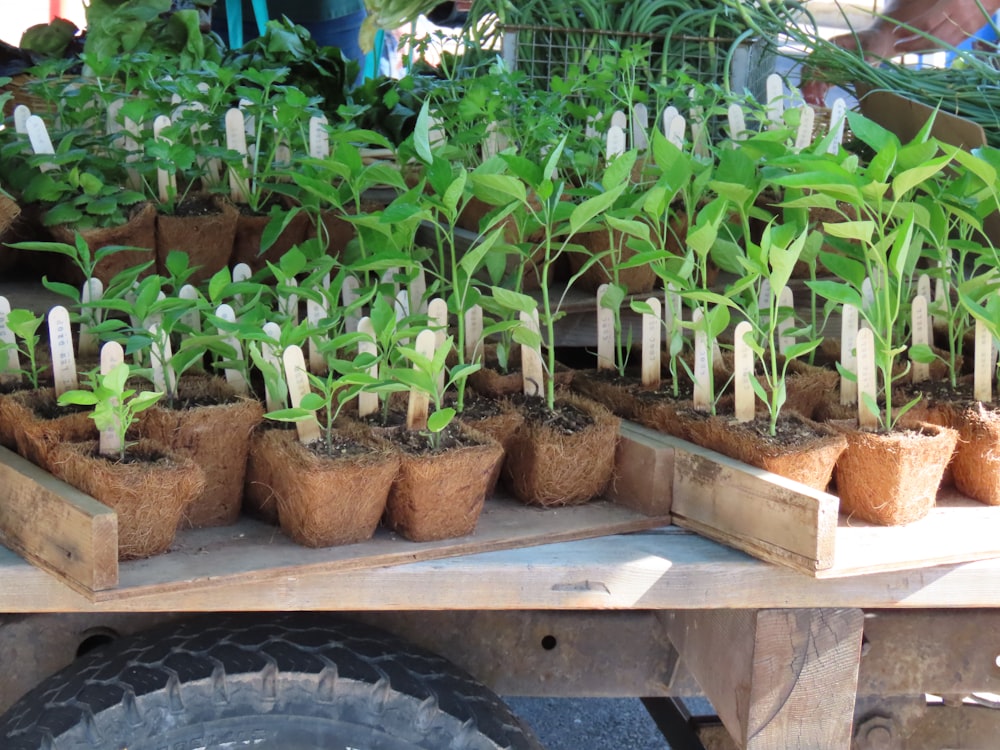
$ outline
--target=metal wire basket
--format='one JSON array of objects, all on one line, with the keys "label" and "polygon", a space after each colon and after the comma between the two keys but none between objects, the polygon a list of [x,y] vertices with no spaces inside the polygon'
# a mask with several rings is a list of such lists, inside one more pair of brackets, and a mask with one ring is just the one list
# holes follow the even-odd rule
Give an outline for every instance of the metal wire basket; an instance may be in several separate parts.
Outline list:
[{"label": "metal wire basket", "polygon": [[760,102],[766,99],[766,78],[775,68],[775,46],[762,38],[745,35],[734,39],[681,35],[669,36],[591,29],[571,29],[555,27],[507,25],[503,27],[503,57],[509,69],[523,71],[539,88],[547,89],[553,77],[566,77],[575,66],[582,70],[607,55],[619,55],[625,50],[638,46],[642,49],[639,78],[651,83],[662,80],[671,74],[682,72],[698,83],[725,85],[737,94],[747,90]]}]

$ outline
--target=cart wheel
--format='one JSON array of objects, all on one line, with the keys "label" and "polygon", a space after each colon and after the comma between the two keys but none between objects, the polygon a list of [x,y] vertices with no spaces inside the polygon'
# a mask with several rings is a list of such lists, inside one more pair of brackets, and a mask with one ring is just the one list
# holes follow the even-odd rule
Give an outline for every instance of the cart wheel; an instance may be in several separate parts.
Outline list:
[{"label": "cart wheel", "polygon": [[444,659],[368,626],[318,614],[209,615],[173,624],[113,642],[82,657],[29,692],[0,719],[0,746],[5,750],[209,750],[247,746],[259,750],[542,750],[541,745],[494,693]]}]

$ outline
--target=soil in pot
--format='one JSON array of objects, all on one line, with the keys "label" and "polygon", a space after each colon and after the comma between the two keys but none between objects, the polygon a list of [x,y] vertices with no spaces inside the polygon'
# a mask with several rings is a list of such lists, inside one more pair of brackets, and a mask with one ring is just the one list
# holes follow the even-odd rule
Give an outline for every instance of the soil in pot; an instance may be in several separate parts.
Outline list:
[{"label": "soil in pot", "polygon": [[623,375],[614,369],[590,369],[576,371],[571,386],[573,391],[606,407],[614,414],[624,419],[635,420],[645,401],[645,394],[654,393],[662,387],[646,388],[642,385],[640,378],[627,373]]},{"label": "soil in pot", "polygon": [[473,532],[484,505],[490,480],[503,457],[503,447],[487,436],[459,423],[452,423],[441,435],[441,447],[433,448],[426,434],[405,430],[389,434],[388,439],[398,451],[400,459],[399,471],[389,493],[385,518],[387,527],[408,539],[418,542],[460,537]]},{"label": "soil in pot", "polygon": [[173,454],[151,440],[141,440],[128,448],[125,462],[98,454],[97,441],[62,443],[52,451],[53,474],[116,511],[118,518],[118,555],[120,560],[144,558],[167,551],[172,543],[184,510],[202,490],[205,478],[197,465],[189,458]]},{"label": "soil in pot", "polygon": [[[513,396],[522,393],[524,384],[521,369],[521,346],[514,345],[510,351],[507,370],[501,370],[495,345],[489,344],[484,349],[481,368],[469,374],[468,383],[473,389],[482,395],[491,398],[501,398]],[[568,387],[574,376],[575,371],[557,362],[555,376],[556,387]]]},{"label": "soil in pot", "polygon": [[[122,250],[104,257],[96,266],[94,274],[106,286],[111,279],[124,270],[145,263],[151,264],[143,276],[155,271],[156,225],[157,213],[154,204],[144,203],[132,210],[127,223],[114,227],[87,229],[82,232],[71,226],[59,225],[49,228],[54,240],[74,246],[77,233],[81,235],[92,253],[104,247],[116,245],[138,248],[134,250]],[[54,264],[54,270],[60,280],[77,285],[82,284],[84,280],[81,271],[64,256],[59,256],[59,261]]]},{"label": "soil in pot", "polygon": [[51,454],[54,448],[64,441],[96,439],[99,434],[94,422],[90,417],[91,411],[88,407],[68,406],[59,406],[54,388],[37,389],[16,391],[4,398],[0,413],[13,439],[17,452],[28,460],[44,469],[51,471]]},{"label": "soil in pot", "polygon": [[237,205],[239,215],[236,224],[231,255],[228,262],[232,265],[244,262],[255,273],[267,267],[267,261],[277,264],[280,259],[292,246],[300,244],[305,238],[310,226],[309,216],[304,212],[297,212],[271,245],[262,254],[261,249],[262,237],[272,218],[269,214],[255,214],[245,205]]},{"label": "soil in pot", "polygon": [[[490,437],[501,445],[504,450],[504,458],[510,449],[524,420],[523,415],[512,403],[509,399],[493,399],[473,393],[467,392],[463,411],[458,416],[463,424]],[[487,485],[487,499],[492,496],[500,477],[503,464],[503,459],[496,465]]]},{"label": "soil in pot", "polygon": [[165,274],[165,259],[171,250],[184,251],[189,257],[191,267],[198,266],[189,283],[197,284],[209,278],[228,264],[231,256],[239,213],[234,205],[220,195],[200,194],[189,197],[178,206],[174,214],[158,214],[156,224],[156,253],[158,273]]},{"label": "soil in pot", "polygon": [[852,426],[836,425],[842,429],[847,440],[847,446],[837,462],[835,477],[841,512],[858,519],[881,525],[900,525],[910,523],[926,516],[934,506],[944,470],[951,458],[958,436],[956,430],[926,423],[912,423],[887,433],[862,430]]},{"label": "soil in pot", "polygon": [[253,464],[252,477],[248,474],[248,492],[261,497],[266,495],[276,509],[282,530],[297,543],[309,547],[324,547],[362,542],[372,537],[385,510],[389,491],[399,467],[399,455],[353,431],[338,431],[331,454],[322,441],[303,446],[294,430],[268,429],[257,433],[252,446]]},{"label": "soil in pot", "polygon": [[516,401],[526,420],[513,440],[503,470],[503,482],[515,497],[527,504],[546,507],[582,504],[602,494],[612,478],[615,453],[621,420],[601,405],[572,393],[564,392],[557,397],[555,413],[549,410],[542,398],[524,397]]},{"label": "soil in pot", "polygon": [[258,401],[237,396],[222,378],[191,376],[180,378],[178,396],[173,408],[161,401],[140,416],[140,433],[173,451],[192,457],[205,474],[205,486],[203,491],[188,508],[183,521],[183,526],[195,528],[233,524],[239,518],[250,440],[255,428],[262,419],[264,409]]}]

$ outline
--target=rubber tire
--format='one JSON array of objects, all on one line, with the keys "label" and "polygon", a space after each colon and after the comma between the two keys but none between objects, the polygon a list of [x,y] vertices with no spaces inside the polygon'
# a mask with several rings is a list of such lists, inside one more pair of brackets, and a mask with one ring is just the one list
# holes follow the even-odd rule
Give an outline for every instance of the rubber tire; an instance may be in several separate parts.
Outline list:
[{"label": "rubber tire", "polygon": [[246,747],[262,750],[544,750],[497,695],[446,660],[377,629],[318,613],[205,615],[121,639],[85,655],[29,692],[0,718],[0,749],[15,750],[206,750]]}]

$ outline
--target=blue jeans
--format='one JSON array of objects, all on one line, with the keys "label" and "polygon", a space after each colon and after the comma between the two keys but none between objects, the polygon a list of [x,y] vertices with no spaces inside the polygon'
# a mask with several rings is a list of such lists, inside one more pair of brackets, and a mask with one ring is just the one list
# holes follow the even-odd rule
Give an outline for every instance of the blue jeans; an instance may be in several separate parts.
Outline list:
[{"label": "blue jeans", "polygon": [[[323,21],[307,22],[303,23],[293,18],[289,20],[305,27],[318,45],[338,47],[346,58],[357,61],[363,67],[364,55],[358,42],[358,34],[367,11],[361,10],[348,15]],[[245,12],[243,26],[245,42],[259,36],[252,13]],[[213,30],[229,43],[225,16],[221,13],[213,13]]]}]

